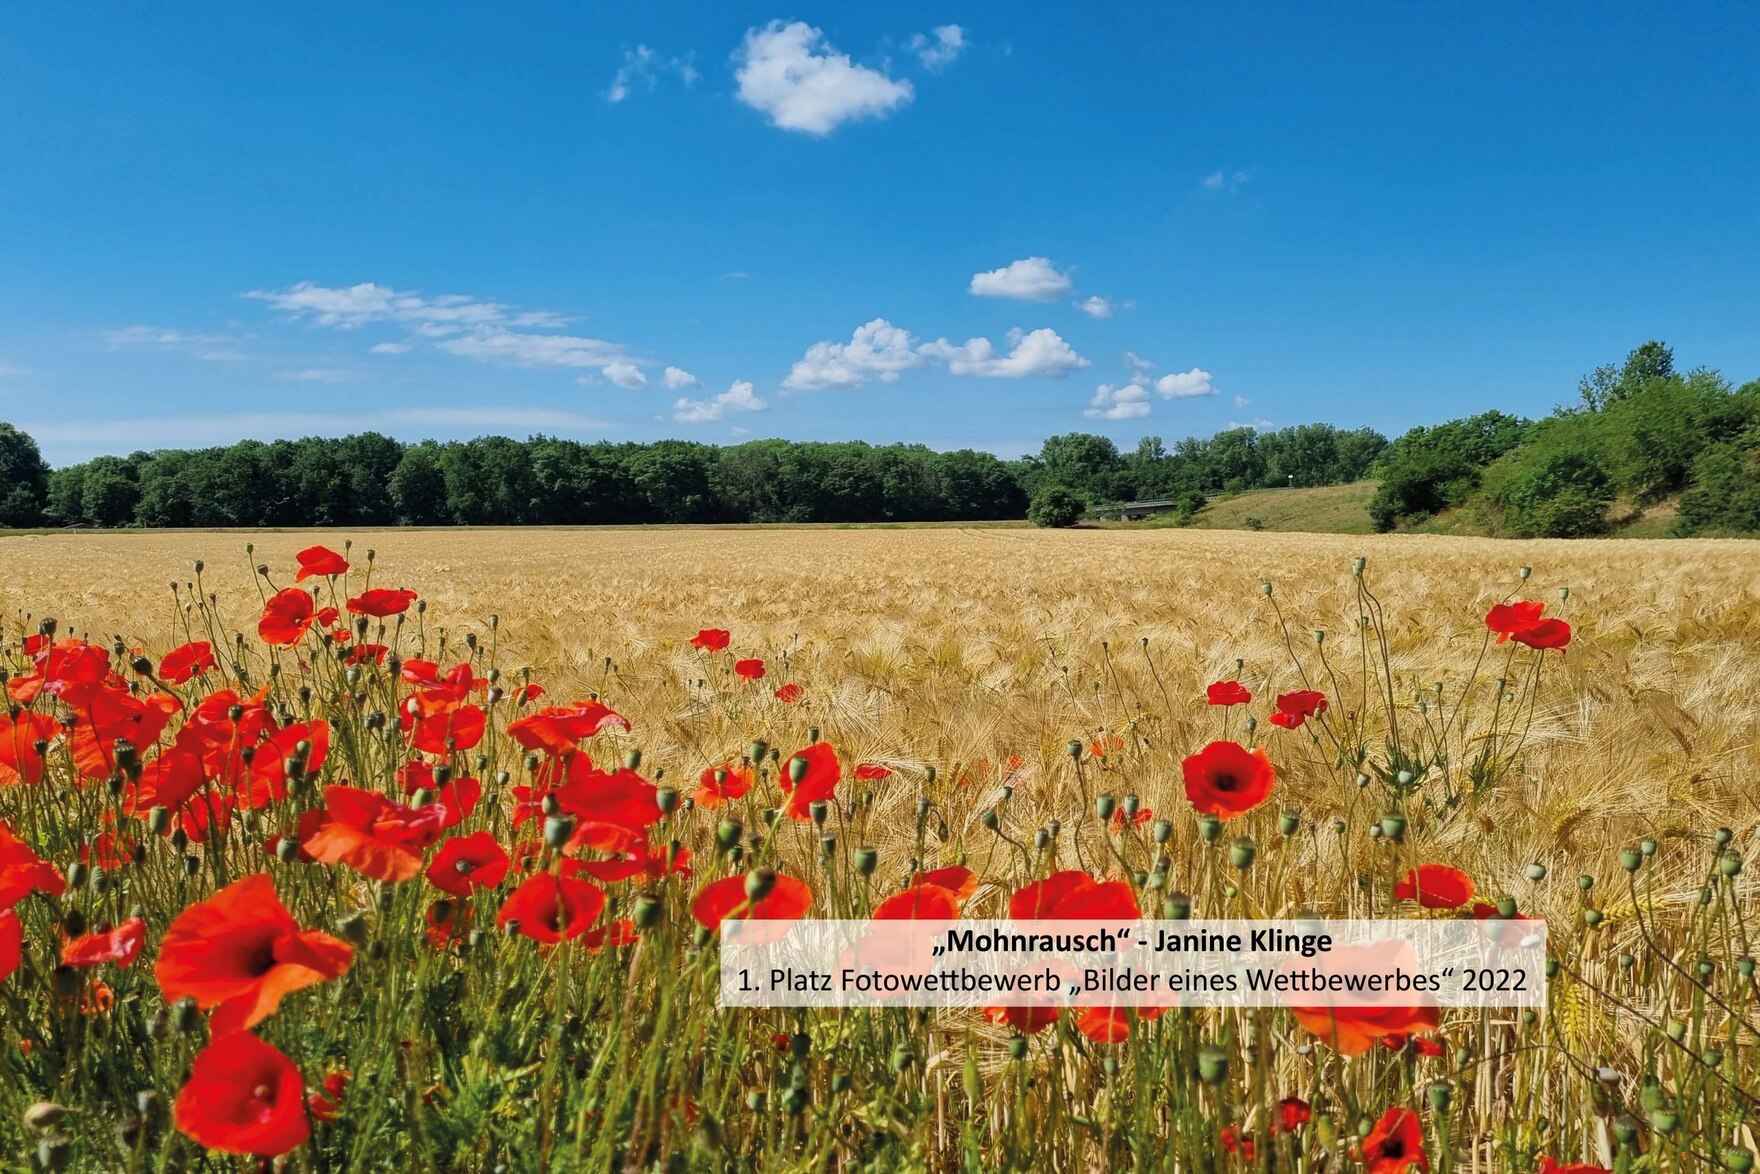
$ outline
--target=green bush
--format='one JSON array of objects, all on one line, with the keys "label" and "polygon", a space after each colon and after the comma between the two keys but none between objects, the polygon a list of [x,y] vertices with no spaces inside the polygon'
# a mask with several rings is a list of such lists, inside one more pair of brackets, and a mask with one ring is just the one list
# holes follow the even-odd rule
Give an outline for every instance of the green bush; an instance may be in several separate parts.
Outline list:
[{"label": "green bush", "polygon": [[1049,485],[1040,488],[1032,498],[1027,511],[1028,520],[1036,526],[1050,528],[1065,528],[1073,526],[1081,519],[1087,509],[1087,503],[1081,496],[1060,485]]},{"label": "green bush", "polygon": [[1545,453],[1510,490],[1503,504],[1512,532],[1521,537],[1585,537],[1605,531],[1607,509],[1615,497],[1613,475],[1602,458],[1588,448],[1566,448]]}]

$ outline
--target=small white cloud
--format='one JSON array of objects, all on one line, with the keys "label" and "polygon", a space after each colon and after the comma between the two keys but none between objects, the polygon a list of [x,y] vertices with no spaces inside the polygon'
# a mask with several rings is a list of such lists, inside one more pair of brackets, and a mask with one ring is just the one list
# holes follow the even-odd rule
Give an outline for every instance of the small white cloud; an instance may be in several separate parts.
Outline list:
[{"label": "small white cloud", "polygon": [[1235,395],[1233,398],[1233,406],[1238,409],[1246,407],[1250,405],[1251,401],[1243,395]]},{"label": "small white cloud", "polygon": [[893,325],[884,318],[877,318],[855,329],[849,343],[819,342],[809,347],[802,359],[794,363],[782,386],[795,390],[858,387],[873,378],[886,383],[896,382],[901,371],[923,365],[924,359],[913,348],[914,340],[908,331]]},{"label": "small white cloud", "polygon": [[189,355],[204,361],[227,362],[243,361],[246,357],[233,340],[224,335],[208,333],[196,333],[144,325],[137,325],[105,331],[102,338],[110,349],[143,348]]},{"label": "small white cloud", "polygon": [[1151,410],[1150,396],[1146,388],[1140,384],[1134,382],[1119,386],[1100,384],[1083,414],[1090,418],[1121,420],[1147,417]]},{"label": "small white cloud", "polygon": [[273,378],[286,381],[318,383],[337,383],[349,381],[353,377],[350,372],[337,368],[305,368],[303,369],[282,371],[274,373]]},{"label": "small white cloud", "polygon": [[919,354],[946,362],[952,374],[994,378],[1061,377],[1073,370],[1089,367],[1091,362],[1080,355],[1051,328],[1040,328],[1027,334],[1017,329],[1009,333],[1012,349],[1006,354],[1001,354],[987,338],[972,338],[962,345],[954,345],[944,338],[919,347]]},{"label": "small white cloud", "polygon": [[754,412],[767,410],[768,403],[754,395],[754,385],[749,381],[738,380],[732,383],[726,391],[706,400],[679,399],[674,402],[673,419],[686,423],[700,423],[721,420],[730,412]]},{"label": "small white cloud", "polygon": [[1073,284],[1068,274],[1058,271],[1046,257],[1034,256],[1015,261],[1003,268],[974,274],[969,285],[969,292],[976,296],[1002,297],[1045,302],[1058,300],[1071,292]]},{"label": "small white cloud", "polygon": [[1075,303],[1082,311],[1092,317],[1100,319],[1108,319],[1114,315],[1114,303],[1108,298],[1097,295],[1092,295]]},{"label": "small white cloud", "polygon": [[1249,428],[1260,431],[1273,427],[1273,421],[1263,418],[1257,418],[1249,421],[1231,421],[1228,425],[1228,429],[1232,430]]},{"label": "small white cloud", "polygon": [[958,58],[968,46],[964,29],[954,23],[933,29],[931,35],[917,34],[911,39],[910,48],[917,53],[923,66],[933,72],[938,72]]},{"label": "small white cloud", "polygon": [[1155,370],[1158,365],[1131,351],[1126,351],[1124,357],[1124,363],[1136,374],[1145,375]]},{"label": "small white cloud", "polygon": [[621,359],[604,365],[601,372],[605,378],[617,386],[629,390],[645,388],[648,382],[647,377],[635,364]]},{"label": "small white cloud", "polygon": [[1204,176],[1201,181],[1203,187],[1211,191],[1236,191],[1250,179],[1250,173],[1244,170],[1233,171],[1217,171]]},{"label": "small white cloud", "polygon": [[650,93],[657,87],[661,73],[676,73],[687,87],[695,83],[699,75],[689,57],[662,59],[650,47],[639,43],[635,48],[625,50],[622,62],[605,93],[606,102],[617,104],[628,98],[635,84],[643,84]]},{"label": "small white cloud", "polygon": [[701,382],[697,377],[689,372],[675,366],[666,366],[663,373],[663,382],[666,389],[672,391],[701,387]]},{"label": "small white cloud", "polygon": [[1165,398],[1190,398],[1214,395],[1217,391],[1210,373],[1195,367],[1189,371],[1165,375],[1155,382],[1155,390]]},{"label": "small white cloud", "polygon": [[413,345],[406,342],[382,342],[370,347],[370,353],[385,355],[395,355],[407,353]]},{"label": "small white cloud", "polygon": [[912,99],[915,91],[908,80],[890,78],[886,73],[853,63],[848,55],[836,52],[820,30],[802,22],[773,21],[762,29],[751,28],[735,58],[739,101],[767,115],[777,128],[824,136],[848,120],[884,116]]}]

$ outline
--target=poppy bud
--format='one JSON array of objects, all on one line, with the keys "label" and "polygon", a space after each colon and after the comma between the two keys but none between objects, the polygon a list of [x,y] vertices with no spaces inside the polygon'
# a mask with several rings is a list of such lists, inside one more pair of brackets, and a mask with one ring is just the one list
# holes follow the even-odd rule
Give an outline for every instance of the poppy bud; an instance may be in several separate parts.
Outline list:
[{"label": "poppy bud", "polygon": [[337,928],[343,937],[357,946],[365,944],[369,936],[369,927],[365,918],[358,912],[350,912],[338,921]]},{"label": "poppy bud", "polygon": [[1317,646],[1323,645],[1325,637],[1325,632],[1316,628],[1312,633],[1314,641]]},{"label": "poppy bud", "polygon": [[1388,813],[1381,818],[1379,825],[1381,831],[1384,836],[1395,843],[1403,842],[1404,835],[1406,828],[1406,820],[1404,816],[1398,813]]},{"label": "poppy bud", "polygon": [[375,890],[375,905],[382,911],[389,911],[393,906],[395,899],[395,891],[388,885],[382,884]]},{"label": "poppy bud", "polygon": [[1603,918],[1602,912],[1598,909],[1591,907],[1583,909],[1583,918],[1585,925],[1593,927],[1599,924]]},{"label": "poppy bud", "polygon": [[41,1141],[36,1150],[37,1162],[42,1169],[53,1171],[65,1170],[71,1161],[72,1155],[71,1144],[67,1138],[57,1135]]},{"label": "poppy bud", "polygon": [[809,813],[814,825],[823,826],[828,816],[829,810],[829,804],[823,800],[816,800],[809,804]]},{"label": "poppy bud", "polygon": [[1046,829],[1042,828],[1035,832],[1034,840],[1035,848],[1042,851],[1050,844],[1051,838],[1050,834]]},{"label": "poppy bud", "polygon": [[992,831],[998,830],[1000,822],[998,814],[993,808],[984,810],[981,814],[980,819],[981,824],[986,828]]},{"label": "poppy bud", "polygon": [[1080,739],[1070,739],[1066,745],[1066,753],[1073,759],[1080,759],[1083,747]]},{"label": "poppy bud", "polygon": [[[68,866],[65,874],[68,887],[76,889],[83,887],[88,877],[88,868],[84,863],[76,861]],[[80,931],[74,931],[76,935]]]},{"label": "poppy bud", "polygon": [[1755,972],[1756,967],[1755,960],[1751,957],[1745,956],[1738,959],[1737,965],[1738,973],[1745,979],[1752,978]]},{"label": "poppy bud", "polygon": [[1132,874],[1132,882],[1134,886],[1140,889],[1146,887],[1149,881],[1149,875],[1147,871],[1142,869],[1135,869]]},{"label": "poppy bud", "polygon": [[1228,1053],[1222,1048],[1212,1045],[1207,1045],[1200,1049],[1197,1059],[1197,1070],[1200,1080],[1207,1084],[1214,1086],[1220,1084],[1226,1076],[1229,1065]]},{"label": "poppy bud", "polygon": [[1102,794],[1095,799],[1095,809],[1097,817],[1103,821],[1110,820],[1116,810],[1117,804],[1115,798],[1109,794]]},{"label": "poppy bud", "polygon": [[543,827],[544,842],[551,848],[562,848],[574,834],[575,822],[572,817],[564,815],[554,815],[546,818]]},{"label": "poppy bud", "polygon": [[1754,1156],[1751,1151],[1741,1148],[1731,1148],[1723,1150],[1723,1164],[1725,1169],[1740,1174],[1745,1174],[1753,1168]]},{"label": "poppy bud", "polygon": [[766,742],[762,740],[753,740],[748,747],[747,758],[754,762],[761,762],[768,753],[769,748]]},{"label": "poppy bud", "polygon": [[1721,847],[1727,845],[1733,837],[1733,831],[1727,827],[1719,827],[1714,834],[1714,840],[1717,846]]},{"label": "poppy bud", "polygon": [[788,764],[788,772],[791,783],[798,784],[804,779],[809,769],[809,762],[803,757],[793,757]]},{"label": "poppy bud", "polygon": [[418,788],[411,797],[410,806],[415,807],[421,807],[429,805],[435,801],[436,793],[428,788]]},{"label": "poppy bud", "polygon": [[184,850],[188,843],[188,838],[187,834],[182,827],[177,827],[172,832],[169,838],[173,847],[180,851]]},{"label": "poppy bud", "polygon": [[1519,578],[1525,581],[1532,575],[1532,568],[1528,566],[1521,566],[1518,570]]},{"label": "poppy bud", "polygon": [[1256,858],[1256,846],[1250,838],[1238,838],[1230,846],[1230,861],[1236,868],[1244,870],[1250,867]]},{"label": "poppy bud", "polygon": [[1359,556],[1353,559],[1352,566],[1352,572],[1354,577],[1360,577],[1364,574],[1366,567],[1366,558]]},{"label": "poppy bud", "polygon": [[55,634],[57,629],[57,621],[51,617],[45,617],[39,623],[38,628],[39,634],[52,639]]},{"label": "poppy bud", "polygon": [[895,1047],[891,1057],[891,1065],[894,1070],[901,1073],[912,1067],[915,1062],[915,1057],[907,1045],[901,1043]]},{"label": "poppy bud", "polygon": [[1293,810],[1286,810],[1279,816],[1279,830],[1282,835],[1289,836],[1296,834],[1300,827],[1300,814]]},{"label": "poppy bud", "polygon": [[276,850],[276,858],[283,863],[293,863],[298,861],[301,851],[301,846],[297,840],[290,836],[282,836],[277,839]]},{"label": "poppy bud", "polygon": [[1641,841],[1639,847],[1644,856],[1649,857],[1654,856],[1658,848],[1657,840],[1647,838]]},{"label": "poppy bud", "polygon": [[737,846],[743,833],[743,827],[739,822],[731,820],[722,820],[717,827],[716,836],[718,847],[725,852]]},{"label": "poppy bud", "polygon": [[655,793],[656,803],[663,814],[669,815],[677,810],[680,800],[680,794],[674,787],[659,787]]},{"label": "poppy bud", "polygon": [[1635,1118],[1628,1114],[1623,1114],[1616,1118],[1613,1124],[1613,1131],[1617,1143],[1623,1147],[1629,1147],[1636,1142],[1641,1126]]},{"label": "poppy bud", "polygon": [[1679,1126],[1679,1116],[1674,1110],[1667,1108],[1658,1108],[1650,1111],[1648,1115],[1652,1130],[1665,1135],[1672,1134]]},{"label": "poppy bud", "polygon": [[771,893],[776,885],[777,875],[771,868],[763,867],[748,873],[745,882],[745,891],[748,901],[754,904],[761,901]]},{"label": "poppy bud", "polygon": [[630,749],[624,756],[624,764],[625,768],[631,771],[639,770],[642,760],[642,752],[638,749]]},{"label": "poppy bud", "polygon": [[1537,882],[1545,879],[1548,873],[1547,867],[1539,862],[1533,862],[1526,867],[1525,874],[1529,880]]},{"label": "poppy bud", "polygon": [[1222,821],[1213,813],[1204,813],[1198,817],[1198,828],[1201,838],[1208,843],[1214,843],[1220,836],[1222,829]]},{"label": "poppy bud", "polygon": [[831,858],[835,856],[836,845],[837,841],[835,835],[826,835],[821,838],[820,846],[822,854],[829,862]]},{"label": "poppy bud", "polygon": [[816,743],[820,741],[820,729],[816,726],[811,726],[808,731],[808,739],[809,743]]},{"label": "poppy bud", "polygon": [[632,910],[632,920],[637,929],[647,930],[658,924],[664,911],[662,902],[652,895],[642,894],[636,898]]},{"label": "poppy bud", "polygon": [[1452,1086],[1446,1080],[1434,1080],[1427,1087],[1428,1097],[1437,1114],[1445,1114],[1449,1112],[1452,1096]]},{"label": "poppy bud", "polygon": [[1189,919],[1192,907],[1192,899],[1189,894],[1182,892],[1169,893],[1162,903],[1163,913],[1166,918],[1173,920],[1184,920]]}]

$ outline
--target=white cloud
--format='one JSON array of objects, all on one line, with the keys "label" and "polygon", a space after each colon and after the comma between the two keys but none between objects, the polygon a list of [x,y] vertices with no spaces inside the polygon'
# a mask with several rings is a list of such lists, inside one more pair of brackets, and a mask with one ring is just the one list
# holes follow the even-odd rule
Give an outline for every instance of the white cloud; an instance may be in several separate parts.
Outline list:
[{"label": "white cloud", "polygon": [[396,355],[407,353],[412,348],[412,344],[405,342],[381,342],[369,348],[371,354]]},{"label": "white cloud", "polygon": [[1051,328],[1041,328],[1028,333],[1013,329],[1008,336],[1013,349],[1002,355],[987,338],[972,338],[960,347],[941,339],[918,348],[921,355],[945,361],[953,374],[1000,378],[1019,378],[1033,376],[1056,378],[1091,365]]},{"label": "white cloud", "polygon": [[1273,427],[1273,421],[1263,418],[1257,418],[1249,421],[1231,421],[1228,425],[1229,430],[1249,428],[1260,431]]},{"label": "white cloud", "polygon": [[568,335],[538,334],[491,327],[460,336],[443,338],[436,346],[449,354],[481,361],[523,367],[599,368],[625,357],[622,345],[592,338]]},{"label": "white cloud", "polygon": [[802,360],[795,362],[782,386],[793,390],[836,388],[860,386],[872,378],[888,383],[896,382],[901,371],[923,365],[924,359],[913,348],[914,339],[908,332],[881,318],[876,318],[854,330],[849,343],[819,342],[809,347]]},{"label": "white cloud", "polygon": [[146,348],[191,355],[205,361],[231,362],[244,360],[246,356],[231,339],[224,335],[207,333],[194,333],[145,325],[136,325],[103,332],[103,338],[109,349]]},{"label": "white cloud", "polygon": [[701,382],[695,375],[676,366],[668,366],[664,368],[663,377],[664,386],[668,390],[680,390],[701,387]]},{"label": "white cloud", "polygon": [[1132,351],[1126,351],[1124,357],[1124,362],[1132,371],[1138,374],[1146,374],[1156,369],[1157,365]]},{"label": "white cloud", "polygon": [[1236,408],[1243,408],[1250,405],[1251,401],[1246,397],[1242,395],[1235,395],[1233,398],[1233,406]]},{"label": "white cloud", "polygon": [[969,292],[976,296],[1003,297],[1042,302],[1058,300],[1071,292],[1073,284],[1068,274],[1058,271],[1046,257],[1034,256],[1015,261],[1002,268],[976,274],[970,279]]},{"label": "white cloud", "polygon": [[1155,382],[1155,390],[1165,398],[1190,398],[1214,395],[1217,391],[1210,373],[1195,367],[1189,371],[1165,375]]},{"label": "white cloud", "polygon": [[918,34],[913,37],[909,47],[916,52],[923,66],[933,72],[938,72],[958,58],[967,46],[964,29],[955,23],[934,28],[931,35]]},{"label": "white cloud", "polygon": [[688,87],[700,77],[689,57],[662,59],[650,47],[639,43],[635,48],[625,50],[622,62],[605,94],[606,101],[613,104],[622,102],[629,96],[634,84],[642,82],[651,93],[657,86],[660,74],[667,72],[676,73]]},{"label": "white cloud", "polygon": [[602,374],[611,382],[619,387],[630,390],[645,388],[648,382],[646,375],[633,363],[623,360],[618,360],[607,364],[602,369]]},{"label": "white cloud", "polygon": [[730,412],[754,412],[767,410],[768,403],[754,395],[754,385],[749,381],[737,380],[730,385],[728,390],[706,400],[677,399],[674,405],[674,419],[686,423],[701,423],[721,420]]},{"label": "white cloud", "polygon": [[908,80],[890,78],[886,73],[855,64],[848,55],[837,53],[820,30],[803,22],[774,21],[762,29],[750,29],[740,50],[735,54],[739,101],[767,115],[778,128],[825,136],[842,123],[858,118],[883,116],[911,100],[915,91]]},{"label": "white cloud", "polygon": [[1088,408],[1083,411],[1086,417],[1117,420],[1142,418],[1148,416],[1151,410],[1150,397],[1146,387],[1134,382],[1119,386],[1101,384],[1096,390]]},{"label": "white cloud", "polygon": [[295,370],[287,370],[274,373],[273,378],[286,381],[320,383],[336,383],[345,382],[353,378],[349,371],[337,368],[306,368]]},{"label": "white cloud", "polygon": [[1114,312],[1114,303],[1108,298],[1096,294],[1075,303],[1083,312],[1094,318],[1105,319],[1112,317]]},{"label": "white cloud", "polygon": [[1250,179],[1250,173],[1244,170],[1218,171],[1204,176],[1200,183],[1207,189],[1213,191],[1235,191]]},{"label": "white cloud", "polygon": [[305,280],[282,290],[251,290],[243,296],[265,302],[296,317],[308,318],[320,325],[351,329],[373,322],[396,322],[435,328],[435,332],[452,332],[475,326],[497,323],[551,328],[563,324],[563,318],[548,311],[510,313],[509,306],[464,295],[427,296],[371,282],[358,283],[348,287],[325,287]]}]

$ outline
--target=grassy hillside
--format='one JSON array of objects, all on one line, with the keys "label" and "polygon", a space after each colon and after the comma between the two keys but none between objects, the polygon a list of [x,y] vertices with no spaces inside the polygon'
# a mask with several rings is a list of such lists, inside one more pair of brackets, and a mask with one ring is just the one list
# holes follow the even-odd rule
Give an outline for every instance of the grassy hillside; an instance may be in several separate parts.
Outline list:
[{"label": "grassy hillside", "polygon": [[[1254,490],[1215,498],[1188,522],[1189,528],[1212,529],[1259,529],[1284,532],[1363,534],[1372,532],[1367,507],[1378,485],[1373,481],[1361,481],[1340,485],[1309,488]],[[1165,514],[1140,522],[1104,523],[1108,528],[1155,529],[1178,526],[1177,514]]]}]

